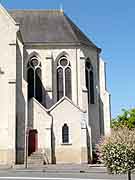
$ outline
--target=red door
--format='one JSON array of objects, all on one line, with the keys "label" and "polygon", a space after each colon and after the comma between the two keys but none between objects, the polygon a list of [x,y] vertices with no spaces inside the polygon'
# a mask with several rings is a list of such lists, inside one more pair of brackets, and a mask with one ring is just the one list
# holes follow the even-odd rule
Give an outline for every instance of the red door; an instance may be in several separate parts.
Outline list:
[{"label": "red door", "polygon": [[30,155],[37,150],[38,144],[38,135],[37,130],[33,130],[35,129],[29,131],[28,145],[28,155]]}]

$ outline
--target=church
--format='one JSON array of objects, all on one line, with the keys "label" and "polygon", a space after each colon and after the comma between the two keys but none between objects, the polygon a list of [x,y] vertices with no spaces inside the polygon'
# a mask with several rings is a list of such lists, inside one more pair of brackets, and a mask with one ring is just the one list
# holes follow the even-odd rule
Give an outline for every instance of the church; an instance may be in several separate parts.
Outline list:
[{"label": "church", "polygon": [[9,164],[7,165],[23,164],[28,160],[34,163],[34,159],[41,157],[41,163],[57,164],[61,163],[92,163],[93,151],[101,136],[106,135],[110,132],[110,96],[106,87],[106,65],[100,56],[101,51],[73,22],[62,10],[7,10],[0,4],[0,37],[1,41],[0,46],[0,133],[0,164]]}]

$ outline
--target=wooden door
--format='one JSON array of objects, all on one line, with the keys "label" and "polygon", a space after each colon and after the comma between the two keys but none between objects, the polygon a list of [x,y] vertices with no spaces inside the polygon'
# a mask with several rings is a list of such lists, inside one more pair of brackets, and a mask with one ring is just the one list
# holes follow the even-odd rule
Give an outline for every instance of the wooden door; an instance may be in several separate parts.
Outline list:
[{"label": "wooden door", "polygon": [[29,131],[28,145],[28,155],[30,155],[37,150],[38,146],[38,135],[37,130],[34,129]]}]

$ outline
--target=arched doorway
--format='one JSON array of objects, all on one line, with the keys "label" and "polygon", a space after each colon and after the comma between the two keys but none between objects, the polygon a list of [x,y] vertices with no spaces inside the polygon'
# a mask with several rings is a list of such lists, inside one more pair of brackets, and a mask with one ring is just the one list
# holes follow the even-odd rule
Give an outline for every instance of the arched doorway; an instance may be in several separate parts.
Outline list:
[{"label": "arched doorway", "polygon": [[29,156],[38,149],[38,133],[36,129],[31,129],[30,131],[29,129],[28,143],[28,156]]}]

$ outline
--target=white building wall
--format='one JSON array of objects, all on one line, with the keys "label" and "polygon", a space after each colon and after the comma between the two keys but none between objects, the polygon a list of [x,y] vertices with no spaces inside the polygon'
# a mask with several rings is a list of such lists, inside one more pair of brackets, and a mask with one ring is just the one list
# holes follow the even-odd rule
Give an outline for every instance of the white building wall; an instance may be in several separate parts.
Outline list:
[{"label": "white building wall", "polygon": [[18,28],[13,20],[8,14],[4,8],[0,5],[0,37],[1,41],[0,48],[1,55],[0,62],[0,70],[1,68],[0,77],[0,82],[1,86],[0,91],[0,125],[1,123],[0,130],[0,164],[14,164],[15,162],[15,129],[16,109],[15,105],[16,95],[16,33],[18,29]]},{"label": "white building wall", "polygon": [[33,112],[31,118],[29,115],[29,120],[33,121],[32,122],[32,127],[29,129],[36,129],[38,134],[38,151],[45,155],[48,159],[49,163],[51,163],[51,133],[52,117],[48,114],[46,110],[36,99],[32,98],[29,105],[31,106],[31,109],[28,110]]},{"label": "white building wall", "polygon": [[111,129],[110,128],[111,117],[110,106],[110,95],[107,90],[106,87],[106,76],[105,78],[106,74],[105,63],[102,59],[101,57],[99,63],[100,64],[99,68],[100,78],[100,94],[101,102],[100,107],[101,111],[104,111],[102,112],[101,113],[100,118],[102,118],[101,121],[102,133],[103,131],[102,135],[106,135],[109,134]]},{"label": "white building wall", "polygon": [[[56,81],[57,83],[56,74],[57,62],[61,55],[66,54],[70,61],[72,70],[72,99],[73,103],[77,105],[82,109],[88,113],[89,120],[87,122],[91,129],[90,140],[92,137],[92,143],[94,144],[98,142],[100,135],[100,129],[99,108],[99,84],[98,63],[98,53],[95,49],[91,48],[83,47],[80,49],[74,47],[70,48],[65,46],[65,48],[60,46],[56,48],[49,47],[43,46],[42,47],[32,46],[28,47],[27,45],[26,50],[27,57],[29,57],[34,52],[35,52],[39,55],[42,65],[42,81],[45,88],[46,93],[46,97],[45,100],[47,100],[46,105],[47,108],[49,108],[54,104],[57,102],[57,86]],[[88,109],[88,94],[86,86],[85,75],[85,62],[86,58],[89,58],[92,64],[93,68],[94,76],[95,100],[95,104],[90,104],[89,107],[89,112]]]},{"label": "white building wall", "polygon": [[[85,153],[87,153],[86,146],[82,145],[82,140],[84,140],[86,136],[82,139],[81,135],[85,135],[86,130],[81,130],[81,118],[82,112],[69,101],[66,99],[62,99],[58,105],[55,105],[54,109],[52,109],[50,113],[52,114],[53,118],[53,133],[54,135],[53,142],[55,149],[55,157],[56,163],[76,163],[87,162],[86,156],[88,155],[84,154]],[[69,143],[65,144],[62,141],[62,128],[64,124],[67,124],[69,128]],[[82,154],[82,150],[83,148],[83,152]],[[84,159],[82,159],[83,156]]]},{"label": "white building wall", "polygon": [[27,83],[25,79],[24,81],[24,76],[23,55],[23,44],[22,44],[20,36],[18,34],[16,48],[17,49],[16,58],[16,68],[17,66],[16,73],[16,130],[17,128],[16,135],[16,163],[24,163],[25,151],[25,139],[26,135],[27,119]]},{"label": "white building wall", "polygon": [[55,48],[42,46],[42,47],[39,48],[39,46],[32,46],[28,47],[29,46],[25,47],[25,59],[24,65],[26,69],[25,70],[25,77],[27,77],[27,73],[26,68],[27,70],[27,65],[29,58],[33,52],[36,52],[39,56],[40,57],[39,60],[41,61],[42,67],[42,80],[44,88],[44,89],[46,92],[46,96],[44,101],[46,101],[46,108],[48,108],[48,109],[54,104],[57,102],[57,96],[56,71],[58,56],[59,58],[61,54],[62,56],[64,51],[67,55],[71,64],[72,78],[72,101],[76,104],[78,104],[78,97],[79,99],[78,90],[77,84],[79,80],[77,74],[78,68],[77,60],[78,62],[77,52],[76,48],[72,47],[69,48],[68,46]]},{"label": "white building wall", "polygon": [[[81,66],[80,68],[81,74],[80,78],[81,84],[80,93],[79,93],[82,100],[80,100],[80,107],[87,111],[88,115],[88,125],[90,126],[91,130],[91,136],[92,144],[94,145],[99,142],[98,141],[100,137],[100,127],[99,110],[99,82],[98,65],[98,52],[94,49],[92,48],[82,47],[80,51],[80,62]],[[85,62],[87,58],[89,58],[91,63],[93,67],[94,79],[94,89],[95,103],[93,104],[89,104],[88,106],[88,92],[86,87],[85,70]]]}]

